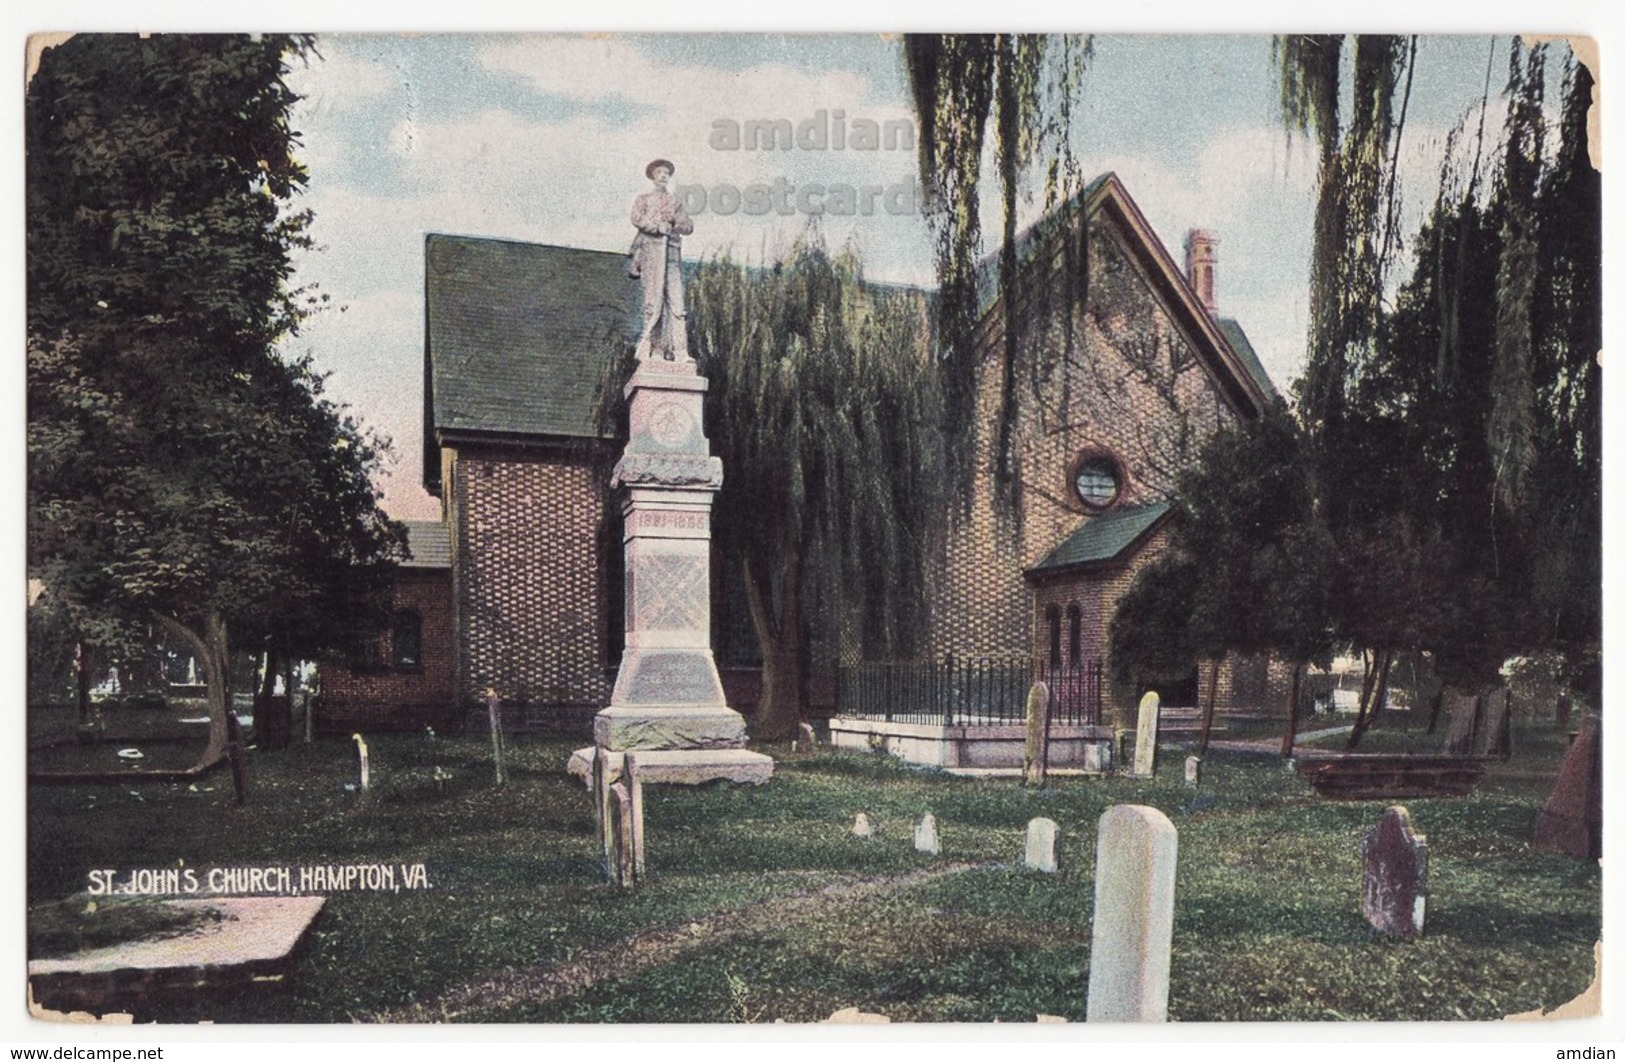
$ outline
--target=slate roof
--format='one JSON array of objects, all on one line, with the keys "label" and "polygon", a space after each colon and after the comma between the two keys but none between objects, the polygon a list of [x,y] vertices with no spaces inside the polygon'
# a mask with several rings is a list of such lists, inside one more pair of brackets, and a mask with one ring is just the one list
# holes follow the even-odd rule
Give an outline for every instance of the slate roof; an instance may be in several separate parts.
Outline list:
[{"label": "slate roof", "polygon": [[1278,392],[1240,324],[1234,317],[1216,317],[1216,322],[1247,371],[1264,393],[1273,399],[1280,397]]},{"label": "slate roof", "polygon": [[1081,565],[1111,561],[1125,554],[1169,512],[1171,505],[1167,500],[1115,509],[1088,518],[1080,528],[1064,540],[1041,561],[1028,571],[1028,575],[1057,571]]},{"label": "slate roof", "polygon": [[448,569],[451,565],[451,544],[448,526],[439,521],[404,521],[407,531],[409,556],[400,565],[405,568],[424,569]]},{"label": "slate roof", "polygon": [[612,351],[638,334],[638,287],[626,276],[627,254],[464,236],[428,234],[425,251],[425,484],[434,493],[440,474],[437,440],[449,434],[473,434],[595,438],[593,404],[601,372]]}]

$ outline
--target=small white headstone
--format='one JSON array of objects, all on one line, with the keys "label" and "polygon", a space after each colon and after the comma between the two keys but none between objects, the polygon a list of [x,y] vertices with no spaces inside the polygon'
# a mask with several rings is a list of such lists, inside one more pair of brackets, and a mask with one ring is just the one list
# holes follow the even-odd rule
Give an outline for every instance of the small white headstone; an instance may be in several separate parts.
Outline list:
[{"label": "small white headstone", "polygon": [[1105,812],[1099,822],[1086,1020],[1093,1022],[1164,1022],[1167,1016],[1178,833],[1165,814],[1152,807],[1118,804]]},{"label": "small white headstone", "polygon": [[1160,699],[1156,691],[1149,691],[1141,699],[1138,706],[1137,728],[1132,776],[1149,779],[1154,773]]},{"label": "small white headstone", "polygon": [[1200,779],[1201,757],[1194,755],[1186,757],[1184,778],[1186,786],[1194,788],[1198,786]]},{"label": "small white headstone", "polygon": [[1058,826],[1053,820],[1041,817],[1032,819],[1027,826],[1024,864],[1027,869],[1048,873],[1057,872],[1056,845]]},{"label": "small white headstone", "polygon": [[926,813],[914,829],[914,841],[917,851],[933,855],[940,855],[940,843],[938,835],[937,825],[934,815],[930,813]]},{"label": "small white headstone", "polygon": [[856,816],[851,831],[852,836],[866,838],[870,837],[874,834],[868,818],[865,813],[859,812]]}]

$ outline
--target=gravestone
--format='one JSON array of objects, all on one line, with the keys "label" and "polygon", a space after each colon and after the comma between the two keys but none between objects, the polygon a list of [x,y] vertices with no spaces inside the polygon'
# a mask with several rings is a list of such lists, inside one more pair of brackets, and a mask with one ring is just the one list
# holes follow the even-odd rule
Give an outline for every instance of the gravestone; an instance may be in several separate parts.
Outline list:
[{"label": "gravestone", "polygon": [[850,833],[855,837],[868,838],[873,835],[873,830],[866,814],[861,812],[857,813]]},{"label": "gravestone", "polygon": [[1154,776],[1160,700],[1156,691],[1148,691],[1140,700],[1138,708],[1136,740],[1132,776],[1143,778]]},{"label": "gravestone", "polygon": [[926,813],[914,829],[914,843],[917,851],[933,855],[940,855],[940,843],[936,821],[933,813]]},{"label": "gravestone", "polygon": [[1188,787],[1195,788],[1199,785],[1201,764],[1201,757],[1194,755],[1186,757],[1184,768],[1184,777],[1185,783]]},{"label": "gravestone", "polygon": [[1058,831],[1058,825],[1051,819],[1041,817],[1032,819],[1027,825],[1024,864],[1026,869],[1049,873],[1057,872],[1056,844]]},{"label": "gravestone", "polygon": [[798,725],[797,751],[804,752],[811,752],[817,745],[816,733],[810,724],[803,722]]},{"label": "gravestone", "polygon": [[623,779],[612,784],[609,789],[610,831],[612,846],[608,862],[611,882],[620,886],[630,888],[636,884],[631,798],[629,788]]},{"label": "gravestone", "polygon": [[1046,782],[1048,753],[1050,699],[1047,684],[1037,681],[1030,689],[1026,704],[1026,726],[1024,756],[1024,783],[1029,786],[1041,786]]},{"label": "gravestone", "polygon": [[1407,808],[1396,805],[1386,809],[1378,825],[1365,834],[1361,846],[1364,865],[1362,897],[1362,914],[1373,927],[1386,935],[1407,938],[1421,936],[1424,927],[1427,890],[1427,843],[1425,835],[1414,832]]},{"label": "gravestone", "polygon": [[1491,692],[1485,698],[1484,725],[1484,754],[1488,756],[1498,756],[1505,759],[1510,757],[1510,734],[1511,700],[1508,690],[1504,687]]},{"label": "gravestone", "polygon": [[1161,1022],[1167,1019],[1178,832],[1165,815],[1153,807],[1119,804],[1105,811],[1099,822],[1096,856],[1094,905],[1086,1017],[1089,1022]]},{"label": "gravestone", "polygon": [[1482,701],[1477,697],[1451,691],[1448,695],[1450,708],[1445,750],[1450,755],[1472,755],[1480,725],[1479,720],[1482,710]]},{"label": "gravestone", "polygon": [[1564,854],[1583,859],[1600,859],[1602,844],[1602,791],[1600,717],[1593,715],[1583,719],[1578,733],[1566,753],[1550,796],[1536,819],[1534,845],[1535,851]]}]

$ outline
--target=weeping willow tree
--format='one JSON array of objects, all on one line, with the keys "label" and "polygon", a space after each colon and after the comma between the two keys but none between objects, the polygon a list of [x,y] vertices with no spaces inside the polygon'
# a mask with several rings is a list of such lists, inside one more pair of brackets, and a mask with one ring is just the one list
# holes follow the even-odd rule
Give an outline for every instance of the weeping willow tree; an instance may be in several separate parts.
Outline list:
[{"label": "weeping willow tree", "polygon": [[749,726],[758,740],[792,735],[806,705],[812,633],[833,623],[832,604],[864,625],[865,644],[905,654],[922,612],[927,558],[933,556],[943,503],[942,382],[930,358],[928,307],[920,294],[866,285],[859,262],[851,252],[831,255],[815,237],[804,240],[768,269],[747,268],[726,258],[704,262],[688,287],[691,345],[711,386],[706,429],[726,472],[714,522],[725,563],[737,566],[762,661],[762,694]]},{"label": "weeping willow tree", "polygon": [[[919,130],[919,165],[922,183],[929,191],[929,215],[937,243],[938,343],[944,359],[948,438],[948,471],[963,501],[974,473],[975,412],[981,356],[974,338],[983,309],[981,196],[984,152],[990,146],[1002,210],[997,293],[1007,310],[998,359],[999,392],[992,450],[995,499],[1005,513],[1014,515],[1022,472],[1014,435],[1022,400],[1020,315],[1009,309],[1021,305],[1016,222],[1026,173],[1042,171],[1045,210],[1073,201],[1084,183],[1070,147],[1073,109],[1091,47],[1090,38],[1060,35],[1012,34],[910,35],[904,38],[903,54]],[[1067,286],[1081,304],[1086,299],[1087,225],[1071,226],[1081,247],[1067,257],[1071,272]]]},{"label": "weeping willow tree", "polygon": [[[1473,692],[1498,683],[1501,664],[1511,654],[1560,645],[1582,659],[1596,642],[1594,599],[1600,525],[1594,516],[1600,471],[1582,456],[1593,451],[1592,396],[1600,311],[1594,293],[1599,215],[1584,145],[1589,76],[1571,66],[1565,76],[1565,115],[1557,158],[1546,158],[1545,51],[1514,40],[1506,64],[1507,121],[1486,151],[1482,108],[1471,163],[1446,157],[1433,209],[1411,242],[1410,275],[1390,289],[1385,275],[1401,242],[1393,220],[1394,172],[1415,48],[1393,39],[1354,38],[1352,62],[1345,62],[1340,38],[1282,38],[1276,48],[1287,128],[1316,134],[1322,160],[1312,269],[1309,359],[1298,408],[1313,439],[1314,487],[1336,543],[1335,593],[1338,635],[1345,645],[1367,649],[1377,691],[1396,653],[1428,650],[1443,682]],[[1351,747],[1382,709],[1379,693],[1361,707]],[[1352,86],[1350,115],[1339,114],[1339,93]],[[1451,140],[1450,155],[1467,134],[1466,120]]]}]

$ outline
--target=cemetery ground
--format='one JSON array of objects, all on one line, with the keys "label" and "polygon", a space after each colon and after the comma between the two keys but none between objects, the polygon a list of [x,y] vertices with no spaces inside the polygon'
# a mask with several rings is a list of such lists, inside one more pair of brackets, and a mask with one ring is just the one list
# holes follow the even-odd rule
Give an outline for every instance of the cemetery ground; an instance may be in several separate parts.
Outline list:
[{"label": "cemetery ground", "polygon": [[[1382,802],[1327,803],[1275,756],[1211,752],[1198,791],[1183,785],[1183,753],[1165,747],[1154,779],[1054,777],[1044,789],[1023,789],[1018,779],[964,779],[905,767],[881,755],[767,748],[780,762],[766,787],[646,788],[648,884],[626,891],[603,883],[589,792],[562,768],[575,741],[524,737],[508,740],[508,783],[497,787],[485,735],[369,734],[372,789],[356,792],[356,747],[339,737],[249,755],[249,804],[236,807],[225,770],[190,785],[31,785],[29,795],[30,956],[117,936],[117,919],[164,931],[145,901],[93,902],[86,893],[89,870],[423,863],[429,888],[332,891],[287,983],[238,995],[212,993],[152,1009],[137,1020],[624,1022],[819,1021],[848,1006],[902,1021],[1032,1022],[1039,1013],[1083,1021],[1088,975],[1096,822],[1113,803],[1149,804],[1165,812],[1180,832],[1169,1012],[1172,1021],[1365,1020],[1485,1020],[1565,1003],[1591,982],[1601,903],[1598,864],[1530,851],[1533,824],[1562,757],[1567,734],[1548,722],[1516,727],[1512,760],[1494,764],[1470,798],[1406,801],[1431,853],[1426,935],[1410,942],[1379,937],[1360,916],[1360,838],[1382,815]],[[1021,869],[1025,824],[1040,815],[1060,823],[1058,874]],[[929,810],[940,825],[941,856],[915,852],[911,827]],[[876,826],[868,840],[849,833],[858,811]]]}]

